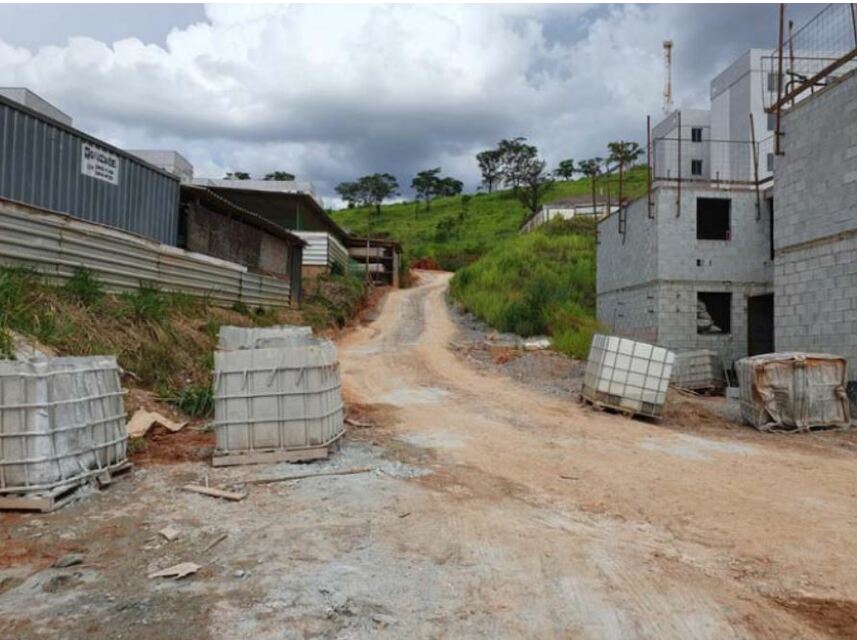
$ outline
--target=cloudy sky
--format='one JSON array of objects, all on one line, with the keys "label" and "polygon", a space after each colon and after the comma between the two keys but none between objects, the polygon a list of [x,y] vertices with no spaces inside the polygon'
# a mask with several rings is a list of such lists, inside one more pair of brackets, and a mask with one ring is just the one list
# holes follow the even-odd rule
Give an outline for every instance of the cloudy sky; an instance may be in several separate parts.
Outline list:
[{"label": "cloudy sky", "polygon": [[[474,189],[480,178],[472,155],[505,137],[526,136],[549,162],[603,155],[607,140],[645,140],[645,114],[660,114],[664,76],[661,42],[674,40],[674,91],[677,105],[705,107],[710,77],[749,47],[773,48],[777,34],[777,5],[218,5],[0,5],[0,86],[27,86],[74,117],[76,126],[124,148],[176,148],[194,164],[197,176],[218,177],[232,169],[259,175],[281,168],[313,181],[330,204],[335,183],[373,172],[392,172],[405,187],[417,170],[439,165]],[[789,5],[790,15],[798,26],[820,7]]]}]

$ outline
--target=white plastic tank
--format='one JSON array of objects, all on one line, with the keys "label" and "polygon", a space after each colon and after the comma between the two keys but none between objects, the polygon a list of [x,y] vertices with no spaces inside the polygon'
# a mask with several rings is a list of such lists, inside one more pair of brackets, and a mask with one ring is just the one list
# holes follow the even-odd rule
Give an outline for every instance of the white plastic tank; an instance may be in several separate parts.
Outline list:
[{"label": "white plastic tank", "polygon": [[118,366],[113,356],[91,357],[36,358],[28,361],[0,361],[0,493],[22,494],[49,490],[82,482],[126,461],[127,443],[124,408]]},{"label": "white plastic tank", "polygon": [[221,326],[219,330],[218,345],[218,350],[229,350],[254,348],[260,340],[273,338],[296,337],[312,338],[312,329],[308,326],[298,326],[282,325],[281,326],[257,327]]},{"label": "white plastic tank", "polygon": [[213,462],[214,466],[270,462],[310,460],[327,457],[342,435],[344,415],[338,359],[336,347],[327,340],[302,337],[296,342],[294,337],[272,337],[258,340],[263,346],[257,348],[217,351],[215,355],[214,389],[216,446]]},{"label": "white plastic tank", "polygon": [[597,334],[593,336],[581,393],[584,398],[597,405],[601,405],[635,414],[659,418],[664,404],[675,358],[674,353],[664,348],[625,338]]},{"label": "white plastic tank", "polygon": [[760,430],[796,432],[825,427],[848,428],[851,422],[849,401],[847,395],[847,360],[841,356],[813,353],[784,352],[758,355],[736,361],[736,372],[739,380],[740,404],[743,420]]}]

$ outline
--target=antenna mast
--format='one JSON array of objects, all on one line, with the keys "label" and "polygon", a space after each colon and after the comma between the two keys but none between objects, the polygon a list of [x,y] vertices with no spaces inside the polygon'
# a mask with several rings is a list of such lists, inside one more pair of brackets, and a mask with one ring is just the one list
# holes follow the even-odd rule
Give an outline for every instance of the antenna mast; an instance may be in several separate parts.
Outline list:
[{"label": "antenna mast", "polygon": [[666,76],[663,97],[664,101],[663,106],[663,110],[665,114],[670,113],[673,109],[672,87],[671,80],[671,74],[672,52],[673,42],[670,40],[665,40],[663,43],[665,67]]}]

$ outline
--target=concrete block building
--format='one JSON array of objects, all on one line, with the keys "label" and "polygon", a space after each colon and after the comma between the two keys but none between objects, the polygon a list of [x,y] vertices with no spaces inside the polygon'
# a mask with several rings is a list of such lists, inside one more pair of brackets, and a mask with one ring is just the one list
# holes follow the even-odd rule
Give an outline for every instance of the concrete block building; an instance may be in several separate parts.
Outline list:
[{"label": "concrete block building", "polygon": [[[774,350],[771,174],[758,154],[762,146],[759,136],[771,139],[763,109],[760,50],[750,50],[712,80],[710,109],[689,109],[672,112],[652,128],[651,169],[653,186],[649,195],[628,204],[599,223],[597,254],[597,318],[612,333],[651,342],[676,350],[708,349],[717,351],[727,367],[742,356]],[[761,132],[751,129],[750,113],[756,126],[760,120],[764,127]]]},{"label": "concrete block building", "polygon": [[849,363],[849,394],[853,405],[857,397],[857,73],[855,69],[781,112],[782,154],[776,157],[776,180],[773,195],[776,211],[773,239],[774,266],[775,333],[777,349],[827,352],[845,356]]},{"label": "concrete block building", "polygon": [[682,189],[679,202],[679,190],[674,187],[660,187],[652,193],[654,218],[648,217],[648,204],[645,198],[634,201],[626,208],[622,222],[617,212],[599,224],[599,243],[597,249],[597,312],[599,321],[616,334],[659,344],[674,350],[709,349],[717,351],[726,365],[750,353],[766,352],[773,349],[771,296],[773,264],[770,254],[770,210],[765,203],[758,215],[755,191],[702,188]]}]

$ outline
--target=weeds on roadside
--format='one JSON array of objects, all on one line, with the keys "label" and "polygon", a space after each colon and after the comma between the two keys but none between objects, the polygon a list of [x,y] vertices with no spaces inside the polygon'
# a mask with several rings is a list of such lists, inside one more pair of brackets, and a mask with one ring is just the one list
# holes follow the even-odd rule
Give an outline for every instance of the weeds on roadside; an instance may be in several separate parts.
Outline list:
[{"label": "weeds on roadside", "polygon": [[164,400],[169,402],[191,417],[208,417],[213,413],[214,405],[213,393],[211,387],[205,386],[192,385],[164,398]]},{"label": "weeds on roadside", "polygon": [[101,299],[103,295],[102,287],[92,271],[82,266],[78,266],[75,270],[73,274],[63,286],[64,290],[85,305],[92,305]]},{"label": "weeds on roadside", "polygon": [[168,307],[166,299],[158,288],[150,285],[142,285],[138,290],[122,293],[120,297],[127,307],[127,312],[139,320],[163,323],[167,318]]}]

